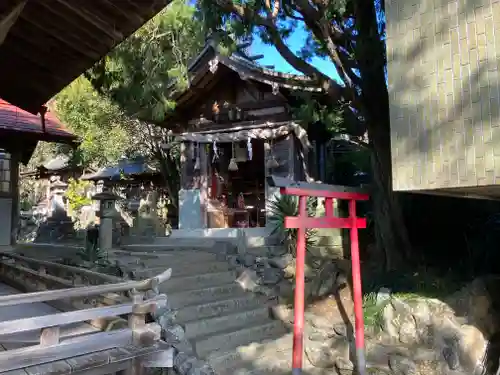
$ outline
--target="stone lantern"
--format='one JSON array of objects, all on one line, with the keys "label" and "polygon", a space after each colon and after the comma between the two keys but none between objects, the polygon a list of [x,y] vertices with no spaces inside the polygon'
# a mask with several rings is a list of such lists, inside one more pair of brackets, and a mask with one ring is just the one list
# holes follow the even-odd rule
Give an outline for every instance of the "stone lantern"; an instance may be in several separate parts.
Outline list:
[{"label": "stone lantern", "polygon": [[92,199],[99,202],[99,210],[97,211],[97,215],[100,219],[99,240],[101,250],[108,250],[112,249],[113,243],[113,219],[119,215],[115,207],[116,202],[120,197],[108,191],[104,191],[96,194],[92,198]]}]

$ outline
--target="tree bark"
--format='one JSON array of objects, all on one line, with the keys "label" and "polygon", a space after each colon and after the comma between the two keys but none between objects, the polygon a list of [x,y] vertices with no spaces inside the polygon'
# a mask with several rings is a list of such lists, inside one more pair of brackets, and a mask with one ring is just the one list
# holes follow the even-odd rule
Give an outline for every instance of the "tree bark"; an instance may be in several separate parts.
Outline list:
[{"label": "tree bark", "polygon": [[395,269],[399,265],[401,260],[411,261],[412,256],[410,243],[400,203],[392,189],[392,169],[390,131],[389,96],[385,76],[385,44],[379,33],[375,8],[373,0],[357,0],[357,5],[355,10],[359,36],[357,49],[359,68],[361,75],[361,101],[363,105],[363,112],[367,125],[368,134],[372,151],[372,170],[374,182],[373,203],[373,212],[377,247],[385,252],[386,262],[385,266],[387,270]]},{"label": "tree bark", "polygon": [[368,128],[369,136],[372,135],[371,138],[372,153],[371,157],[374,189],[372,199],[376,241],[377,247],[385,253],[385,266],[386,270],[391,270],[395,269],[400,265],[402,260],[411,261],[411,248],[405,223],[400,203],[392,189],[392,179],[390,143],[384,139],[389,137],[388,125],[388,121],[381,122],[370,120]]}]

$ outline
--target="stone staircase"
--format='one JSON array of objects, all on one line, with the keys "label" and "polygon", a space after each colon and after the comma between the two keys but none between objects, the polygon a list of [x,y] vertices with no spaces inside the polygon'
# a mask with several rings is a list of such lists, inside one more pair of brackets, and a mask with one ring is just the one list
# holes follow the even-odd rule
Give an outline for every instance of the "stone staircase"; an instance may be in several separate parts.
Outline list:
[{"label": "stone staircase", "polygon": [[[190,348],[199,360],[197,364],[190,364],[189,369],[208,363],[218,375],[253,375],[276,374],[284,375],[291,373],[291,353],[292,339],[289,328],[280,321],[273,319],[273,310],[274,302],[255,294],[244,291],[236,281],[237,271],[231,267],[223,253],[208,249],[179,248],[156,245],[136,245],[125,247],[110,254],[110,260],[118,260],[122,266],[134,271],[136,277],[144,278],[169,268],[173,270],[172,278],[159,289],[168,295],[170,306],[177,310],[175,323],[181,325]],[[322,374],[312,368],[303,374]],[[204,374],[204,372],[188,372],[195,374]]]}]

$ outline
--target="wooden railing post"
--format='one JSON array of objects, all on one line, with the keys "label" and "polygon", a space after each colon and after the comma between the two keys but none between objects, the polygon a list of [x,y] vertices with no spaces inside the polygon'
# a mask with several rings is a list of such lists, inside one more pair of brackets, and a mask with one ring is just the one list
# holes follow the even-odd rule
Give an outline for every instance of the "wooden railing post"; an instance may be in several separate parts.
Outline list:
[{"label": "wooden railing post", "polygon": [[[129,324],[129,328],[134,331],[134,343],[138,343],[139,337],[135,334],[146,325],[146,315],[137,311],[135,308],[129,316],[128,320]],[[141,305],[144,300],[144,292],[139,292],[134,289],[131,293],[132,301],[134,307]]]},{"label": "wooden railing post", "polygon": [[40,345],[43,346],[49,346],[56,345],[59,343],[60,337],[60,329],[59,325],[54,327],[43,328],[41,331],[40,340]]}]

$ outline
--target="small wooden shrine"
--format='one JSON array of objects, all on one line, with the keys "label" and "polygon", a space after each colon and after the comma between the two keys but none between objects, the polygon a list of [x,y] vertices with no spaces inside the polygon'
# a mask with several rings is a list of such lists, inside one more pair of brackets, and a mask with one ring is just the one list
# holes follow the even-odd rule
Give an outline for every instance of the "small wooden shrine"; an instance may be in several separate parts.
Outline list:
[{"label": "small wooden shrine", "polygon": [[179,229],[248,228],[262,228],[267,226],[269,201],[276,192],[274,188],[268,187],[266,176],[273,175],[301,181],[309,179],[310,151],[311,147],[305,125],[294,121],[291,109],[298,93],[304,90],[321,93],[316,85],[304,76],[280,73],[255,63],[255,57],[250,57],[241,51],[228,56],[221,54],[214,40],[210,39],[201,53],[189,66],[189,88],[176,96],[176,109],[174,114],[166,120],[166,126],[174,130],[181,149],[181,189],[179,195]]},{"label": "small wooden shrine", "polygon": [[1,99],[0,100],[0,246],[10,245],[15,242],[15,235],[17,227],[19,212],[18,208],[19,202],[19,192],[18,188],[19,182],[19,163],[27,163],[36,147],[37,143],[41,141],[64,143],[74,146],[78,144],[76,136],[68,131],[65,125],[49,112],[43,112],[40,117],[20,109]]}]

